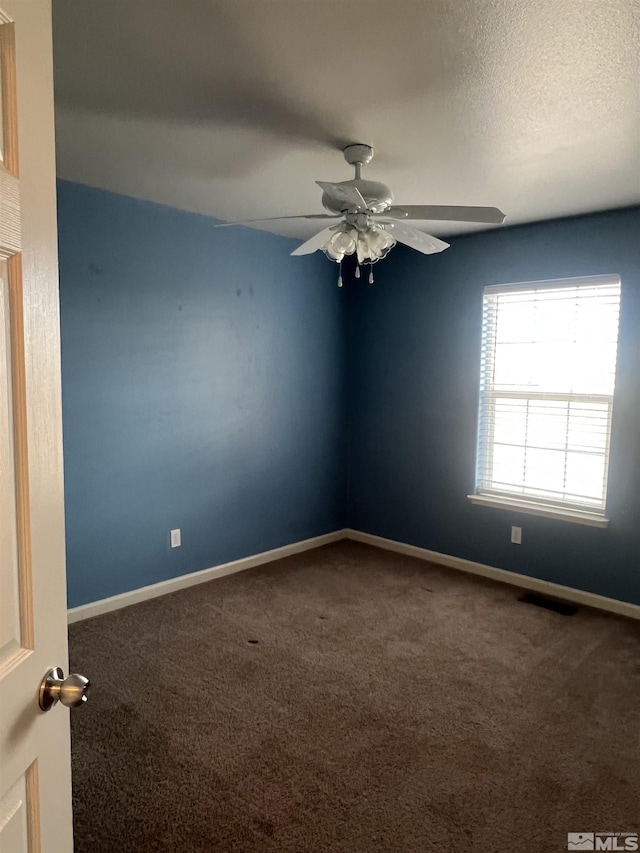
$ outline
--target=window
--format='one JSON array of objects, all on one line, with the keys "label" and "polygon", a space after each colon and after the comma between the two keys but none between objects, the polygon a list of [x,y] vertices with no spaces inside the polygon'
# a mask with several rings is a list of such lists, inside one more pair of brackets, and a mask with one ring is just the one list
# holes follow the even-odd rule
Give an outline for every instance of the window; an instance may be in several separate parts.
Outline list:
[{"label": "window", "polygon": [[606,526],[605,510],[621,287],[618,276],[594,276],[585,278],[491,286],[484,289],[480,395],[476,481],[476,494],[470,497],[474,502],[502,505],[539,514],[550,514],[597,526]]}]

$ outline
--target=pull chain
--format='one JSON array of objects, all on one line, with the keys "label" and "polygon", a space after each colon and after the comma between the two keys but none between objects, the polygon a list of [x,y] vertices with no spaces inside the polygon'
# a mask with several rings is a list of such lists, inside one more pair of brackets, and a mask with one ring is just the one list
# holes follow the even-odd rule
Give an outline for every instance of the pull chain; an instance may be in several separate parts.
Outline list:
[{"label": "pull chain", "polygon": [[370,271],[368,280],[369,284],[373,284],[374,282],[374,277],[372,267],[372,265],[370,265]]},{"label": "pull chain", "polygon": [[359,279],[361,275],[360,270],[360,266],[358,265],[356,266],[355,277],[357,279]]},{"label": "pull chain", "polygon": [[339,288],[343,287],[342,270],[342,265],[340,261],[339,268],[338,286]]}]

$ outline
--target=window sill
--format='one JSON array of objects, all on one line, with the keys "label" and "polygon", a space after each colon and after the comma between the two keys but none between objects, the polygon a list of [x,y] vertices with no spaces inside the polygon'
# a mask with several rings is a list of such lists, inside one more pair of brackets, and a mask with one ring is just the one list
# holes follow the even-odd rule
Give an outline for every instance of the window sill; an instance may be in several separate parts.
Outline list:
[{"label": "window sill", "polygon": [[607,528],[609,524],[609,519],[592,513],[584,512],[556,507],[551,507],[520,501],[515,498],[505,498],[493,495],[472,494],[467,496],[472,503],[497,508],[510,510],[516,512],[547,517],[574,523],[601,528]]}]

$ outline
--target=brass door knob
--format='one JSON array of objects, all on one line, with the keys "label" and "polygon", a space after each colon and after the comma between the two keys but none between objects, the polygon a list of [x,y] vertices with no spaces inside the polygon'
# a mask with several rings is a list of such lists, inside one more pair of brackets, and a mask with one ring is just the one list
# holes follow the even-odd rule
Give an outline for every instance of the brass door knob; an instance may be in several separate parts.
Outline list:
[{"label": "brass door knob", "polygon": [[67,707],[77,707],[87,701],[90,680],[79,674],[73,673],[64,678],[63,670],[59,667],[54,667],[46,673],[40,685],[39,692],[39,706],[44,711],[48,711],[59,701]]}]

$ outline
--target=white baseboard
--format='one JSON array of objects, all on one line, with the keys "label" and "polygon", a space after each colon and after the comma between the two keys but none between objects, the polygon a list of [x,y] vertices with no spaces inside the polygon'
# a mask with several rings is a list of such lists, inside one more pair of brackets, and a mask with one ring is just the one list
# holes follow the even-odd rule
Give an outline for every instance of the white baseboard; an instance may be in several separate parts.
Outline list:
[{"label": "white baseboard", "polygon": [[581,605],[603,610],[640,621],[640,606],[562,585],[430,550],[352,529],[346,528],[331,533],[301,541],[196,572],[174,578],[67,610],[69,624],[93,617],[172,592],[261,565],[347,538],[376,547],[505,583],[539,593],[557,597]]},{"label": "white baseboard", "polygon": [[70,624],[185,588],[261,565],[325,545],[346,538],[346,531],[338,530],[330,533],[304,540],[237,560],[160,582],[107,598],[68,609],[68,623]]},{"label": "white baseboard", "polygon": [[640,621],[640,606],[562,585],[437,552],[378,536],[351,529],[346,529],[342,532],[347,538],[387,550],[414,557],[430,562],[484,577],[543,594],[563,599],[577,604],[607,611]]}]

